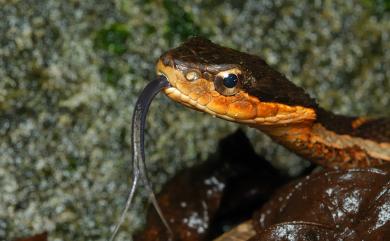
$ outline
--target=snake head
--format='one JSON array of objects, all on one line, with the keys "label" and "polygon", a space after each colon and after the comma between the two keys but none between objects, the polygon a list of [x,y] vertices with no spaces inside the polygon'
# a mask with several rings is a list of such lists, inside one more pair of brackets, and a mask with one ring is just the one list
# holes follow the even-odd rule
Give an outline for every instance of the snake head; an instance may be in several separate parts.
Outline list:
[{"label": "snake head", "polygon": [[188,107],[211,114],[224,119],[236,122],[257,125],[267,125],[284,124],[294,122],[301,122],[315,119],[315,112],[313,108],[317,104],[303,90],[290,82],[282,75],[270,67],[260,57],[217,45],[206,39],[199,37],[193,37],[178,47],[168,51],[161,56],[157,63],[157,73],[167,78],[171,86],[164,90],[165,94],[172,99]]}]

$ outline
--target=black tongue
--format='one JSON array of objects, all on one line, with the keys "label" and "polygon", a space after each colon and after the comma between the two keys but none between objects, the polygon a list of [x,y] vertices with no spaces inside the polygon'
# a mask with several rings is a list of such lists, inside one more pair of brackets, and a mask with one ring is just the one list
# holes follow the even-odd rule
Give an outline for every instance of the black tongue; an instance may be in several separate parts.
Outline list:
[{"label": "black tongue", "polygon": [[148,178],[145,162],[144,141],[144,136],[145,122],[149,107],[153,99],[162,89],[171,86],[165,76],[160,75],[158,78],[148,83],[139,96],[136,102],[132,120],[132,156],[133,178],[130,191],[126,203],[125,207],[117,224],[111,236],[110,241],[114,240],[119,229],[125,218],[127,212],[131,205],[139,180],[142,181],[150,195],[150,198],[154,206],[162,221],[170,233],[172,233],[167,221],[165,219],[160,208]]}]

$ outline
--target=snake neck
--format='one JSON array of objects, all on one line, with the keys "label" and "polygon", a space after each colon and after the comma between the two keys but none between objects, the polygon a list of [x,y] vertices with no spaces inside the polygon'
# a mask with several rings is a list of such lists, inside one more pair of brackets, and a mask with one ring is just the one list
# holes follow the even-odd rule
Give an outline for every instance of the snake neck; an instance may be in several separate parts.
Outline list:
[{"label": "snake neck", "polygon": [[344,169],[358,167],[377,166],[382,164],[387,161],[390,161],[390,139],[387,133],[371,133],[371,135],[361,133],[367,133],[367,128],[373,124],[377,124],[378,121],[385,125],[385,130],[390,124],[389,120],[369,120],[338,115],[333,114],[322,109],[316,110],[317,118],[314,120],[309,120],[301,123],[284,125],[259,126],[255,127],[268,135],[277,142],[299,155],[313,162],[326,167]]}]

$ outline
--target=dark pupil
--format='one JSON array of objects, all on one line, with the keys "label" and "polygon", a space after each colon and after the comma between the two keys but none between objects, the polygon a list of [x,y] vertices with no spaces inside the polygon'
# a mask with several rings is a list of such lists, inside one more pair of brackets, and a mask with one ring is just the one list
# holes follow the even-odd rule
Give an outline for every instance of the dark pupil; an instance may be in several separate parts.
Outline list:
[{"label": "dark pupil", "polygon": [[223,83],[225,87],[230,88],[232,88],[236,86],[238,82],[238,79],[236,75],[234,74],[229,74],[228,76],[223,79]]}]

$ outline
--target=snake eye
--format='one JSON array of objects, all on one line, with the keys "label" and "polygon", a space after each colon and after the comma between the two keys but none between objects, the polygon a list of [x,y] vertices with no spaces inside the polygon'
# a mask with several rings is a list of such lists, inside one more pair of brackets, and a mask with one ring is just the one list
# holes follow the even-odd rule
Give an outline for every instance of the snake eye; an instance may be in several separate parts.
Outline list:
[{"label": "snake eye", "polygon": [[222,75],[217,75],[214,80],[214,82],[215,90],[219,92],[221,94],[227,96],[233,95],[237,93],[238,91],[239,79],[237,75],[235,74],[229,73],[229,74],[221,76]]},{"label": "snake eye", "polygon": [[233,74],[228,74],[228,76],[224,77],[223,80],[223,85],[228,88],[232,88],[236,86],[238,83],[238,79],[237,75]]}]

